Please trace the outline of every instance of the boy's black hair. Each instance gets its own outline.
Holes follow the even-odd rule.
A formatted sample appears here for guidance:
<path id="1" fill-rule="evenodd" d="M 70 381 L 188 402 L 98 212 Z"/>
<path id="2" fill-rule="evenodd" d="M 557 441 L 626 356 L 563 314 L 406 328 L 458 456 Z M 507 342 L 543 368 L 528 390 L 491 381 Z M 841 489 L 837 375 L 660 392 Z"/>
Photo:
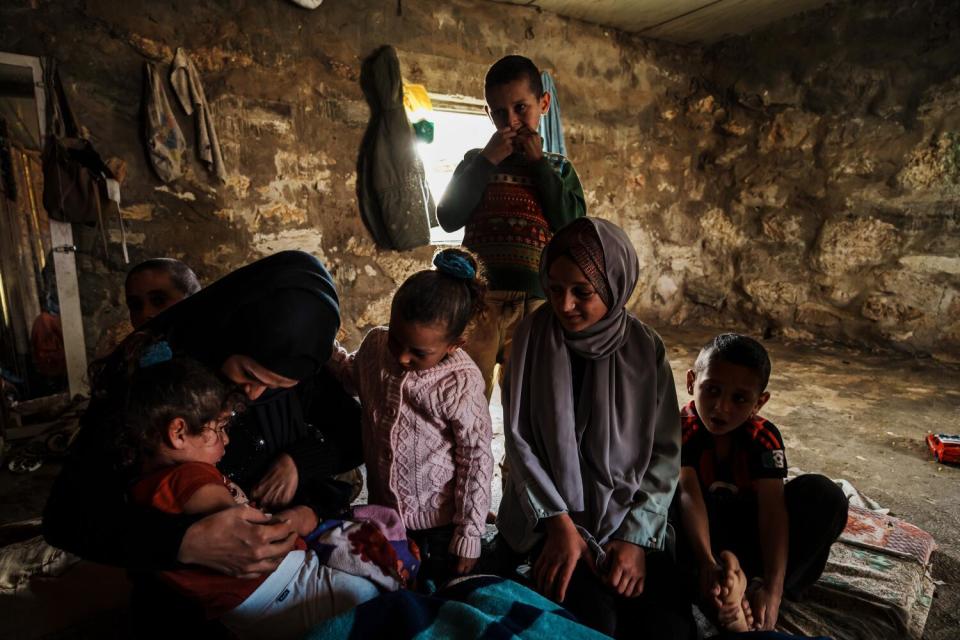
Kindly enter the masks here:
<path id="1" fill-rule="evenodd" d="M 194 435 L 200 433 L 206 424 L 217 419 L 223 412 L 240 409 L 243 405 L 238 394 L 211 371 L 192 359 L 180 357 L 135 370 L 130 377 L 123 414 L 121 435 L 119 444 L 127 465 L 139 456 L 154 454 L 162 440 L 168 424 L 175 418 L 181 418 L 187 423 L 187 432 Z"/>
<path id="2" fill-rule="evenodd" d="M 746 367 L 754 371 L 760 378 L 760 393 L 766 390 L 771 371 L 771 362 L 765 348 L 755 339 L 736 333 L 725 333 L 715 337 L 702 348 L 694 365 L 694 372 L 699 375 L 712 362 L 717 360 Z"/>
<path id="3" fill-rule="evenodd" d="M 126 277 L 125 284 L 129 282 L 130 278 L 134 275 L 141 272 L 151 270 L 164 272 L 168 274 L 175 288 L 187 297 L 199 291 L 201 287 L 199 280 L 194 271 L 187 265 L 181 261 L 170 258 L 153 258 L 142 262 L 131 268 Z"/>
<path id="4" fill-rule="evenodd" d="M 518 55 L 509 55 L 502 58 L 492 65 L 486 74 L 484 88 L 486 90 L 492 87 L 510 83 L 519 78 L 523 77 L 527 78 L 532 93 L 539 99 L 543 94 L 543 89 L 540 72 L 536 65 L 528 58 Z"/>
<path id="5" fill-rule="evenodd" d="M 484 311 L 487 285 L 479 259 L 469 251 L 459 248 L 448 248 L 437 253 L 434 258 L 435 265 L 444 257 L 459 256 L 470 264 L 475 274 L 471 279 L 450 275 L 438 269 L 420 271 L 407 279 L 394 296 L 391 307 L 391 315 L 396 315 L 403 321 L 429 325 L 441 322 L 447 329 L 447 337 L 452 340 L 462 335 L 470 321 Z"/>

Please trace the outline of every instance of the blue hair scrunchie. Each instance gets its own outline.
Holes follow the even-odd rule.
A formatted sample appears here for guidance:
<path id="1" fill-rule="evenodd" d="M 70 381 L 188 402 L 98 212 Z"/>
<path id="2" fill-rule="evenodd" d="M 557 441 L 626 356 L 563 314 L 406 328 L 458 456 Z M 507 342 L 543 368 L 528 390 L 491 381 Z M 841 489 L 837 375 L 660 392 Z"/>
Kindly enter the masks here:
<path id="1" fill-rule="evenodd" d="M 437 270 L 446 275 L 457 278 L 467 280 L 473 280 L 476 276 L 476 270 L 469 260 L 463 256 L 452 252 L 440 252 L 434 258 L 433 263 Z"/>
<path id="2" fill-rule="evenodd" d="M 141 355 L 138 361 L 140 368 L 146 368 L 164 362 L 171 360 L 173 357 L 173 352 L 168 342 L 164 341 L 159 341 L 148 346 Z"/>

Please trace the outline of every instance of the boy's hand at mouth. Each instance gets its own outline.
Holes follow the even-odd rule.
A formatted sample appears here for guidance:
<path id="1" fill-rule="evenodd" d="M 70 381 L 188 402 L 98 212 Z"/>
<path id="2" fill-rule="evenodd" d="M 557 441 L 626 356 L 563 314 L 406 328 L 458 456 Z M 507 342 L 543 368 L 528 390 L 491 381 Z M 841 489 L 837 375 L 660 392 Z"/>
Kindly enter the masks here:
<path id="1" fill-rule="evenodd" d="M 521 154 L 526 158 L 528 162 L 539 162 L 543 157 L 543 141 L 541 135 L 525 126 L 517 130 L 514 145 L 517 152 Z"/>
<path id="2" fill-rule="evenodd" d="M 515 144 L 515 139 L 518 132 L 509 127 L 505 127 L 495 132 L 481 153 L 485 158 L 495 165 L 499 165 L 500 163 L 514 152 Z"/>

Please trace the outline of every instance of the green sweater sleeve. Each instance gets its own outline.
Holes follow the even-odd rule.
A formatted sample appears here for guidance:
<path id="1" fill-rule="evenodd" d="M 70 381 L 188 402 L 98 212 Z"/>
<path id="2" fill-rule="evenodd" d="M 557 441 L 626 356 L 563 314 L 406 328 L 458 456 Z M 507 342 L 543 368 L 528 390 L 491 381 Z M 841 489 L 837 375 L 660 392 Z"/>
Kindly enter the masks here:
<path id="1" fill-rule="evenodd" d="M 534 164 L 534 176 L 541 198 L 541 206 L 551 229 L 554 233 L 576 219 L 586 215 L 585 197 L 579 178 L 571 162 L 562 156 L 544 156 L 540 161 Z"/>
<path id="2" fill-rule="evenodd" d="M 440 225 L 448 233 L 464 227 L 481 199 L 490 176 L 496 167 L 481 154 L 478 148 L 467 152 L 457 168 L 437 208 L 437 214 Z"/>

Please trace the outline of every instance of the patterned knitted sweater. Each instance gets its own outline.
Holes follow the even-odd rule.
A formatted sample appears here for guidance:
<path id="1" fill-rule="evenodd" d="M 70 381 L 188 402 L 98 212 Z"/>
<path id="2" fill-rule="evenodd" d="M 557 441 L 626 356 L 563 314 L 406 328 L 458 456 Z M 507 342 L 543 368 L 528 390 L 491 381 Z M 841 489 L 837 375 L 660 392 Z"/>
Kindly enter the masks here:
<path id="1" fill-rule="evenodd" d="M 450 552 L 460 557 L 475 558 L 480 556 L 480 537 L 485 529 L 485 519 L 490 507 L 493 460 L 491 448 L 492 428 L 483 379 L 476 365 L 463 350 L 455 352 L 430 369 L 422 371 L 405 371 L 387 349 L 388 329 L 381 327 L 369 331 L 358 351 L 350 355 L 339 347 L 328 365 L 343 383 L 357 393 L 362 405 L 362 435 L 370 503 L 392 507 L 398 511 L 408 529 L 419 530 L 455 523 Z"/>
<path id="2" fill-rule="evenodd" d="M 495 166 L 476 149 L 468 152 L 458 167 L 438 206 L 438 217 L 443 228 L 449 231 L 465 226 L 463 245 L 476 253 L 485 265 L 491 290 L 521 291 L 537 297 L 544 297 L 539 278 L 539 263 L 541 252 L 554 233 L 586 212 L 583 190 L 573 165 L 563 156 L 546 152 L 540 161 L 530 162 L 514 154 Z"/>

